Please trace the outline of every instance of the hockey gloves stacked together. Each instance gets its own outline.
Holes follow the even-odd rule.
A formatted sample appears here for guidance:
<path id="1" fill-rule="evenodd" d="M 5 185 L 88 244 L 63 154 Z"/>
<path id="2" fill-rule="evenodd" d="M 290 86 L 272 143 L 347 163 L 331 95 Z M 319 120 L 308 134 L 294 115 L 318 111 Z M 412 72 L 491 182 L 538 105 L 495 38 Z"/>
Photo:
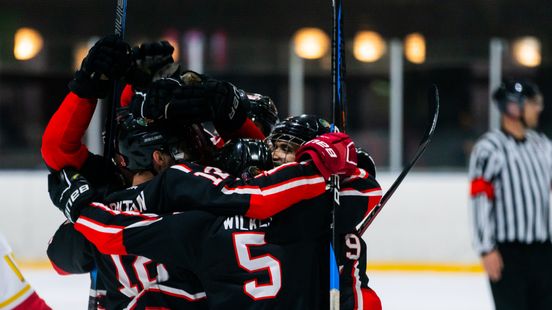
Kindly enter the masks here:
<path id="1" fill-rule="evenodd" d="M 332 174 L 345 175 L 351 175 L 356 171 L 357 165 L 357 156 L 354 142 L 345 133 L 327 133 L 305 143 L 296 151 L 296 160 L 299 161 L 311 158 L 322 176 L 327 180 Z"/>
<path id="2" fill-rule="evenodd" d="M 197 84 L 183 86 L 181 81 L 171 78 L 164 78 L 153 82 L 144 98 L 136 95 L 129 108 L 134 115 L 153 120 L 175 120 L 190 123 L 208 121 L 213 121 L 216 127 L 224 130 L 233 131 L 239 129 L 246 120 L 246 102 L 247 98 L 244 92 L 238 89 L 230 83 L 213 79 L 207 79 Z"/>
<path id="3" fill-rule="evenodd" d="M 87 180 L 79 173 L 75 170 L 70 168 L 66 168 L 60 171 L 53 172 L 48 175 L 48 191 L 51 199 L 54 204 L 65 216 L 70 222 L 74 223 L 77 219 L 81 209 L 94 200 L 96 193 Z"/>
<path id="4" fill-rule="evenodd" d="M 167 41 L 144 43 L 139 46 L 132 48 L 117 35 L 110 35 L 101 39 L 89 50 L 88 54 L 84 59 L 79 70 L 75 73 L 74 78 L 69 84 L 69 89 L 82 98 L 104 98 L 108 93 L 111 81 L 124 78 L 124 82 L 132 85 L 137 89 L 143 89 L 148 88 L 156 75 L 170 75 L 178 71 L 178 66 L 174 64 L 172 56 L 174 49 Z"/>

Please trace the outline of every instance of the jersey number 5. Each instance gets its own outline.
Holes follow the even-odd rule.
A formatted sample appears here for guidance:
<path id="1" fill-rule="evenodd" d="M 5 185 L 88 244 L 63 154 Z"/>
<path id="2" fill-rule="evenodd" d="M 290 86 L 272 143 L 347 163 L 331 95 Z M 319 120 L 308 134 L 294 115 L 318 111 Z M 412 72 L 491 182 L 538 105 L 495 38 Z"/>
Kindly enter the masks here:
<path id="1" fill-rule="evenodd" d="M 262 246 L 266 244 L 264 233 L 233 233 L 233 241 L 236 257 L 239 267 L 249 272 L 257 272 L 262 270 L 266 270 L 270 277 L 270 282 L 266 284 L 259 284 L 256 279 L 244 282 L 244 292 L 254 300 L 259 300 L 277 297 L 276 296 L 281 288 L 281 270 L 280 263 L 276 258 L 269 254 L 252 257 L 250 252 L 250 248 L 256 246 Z"/>

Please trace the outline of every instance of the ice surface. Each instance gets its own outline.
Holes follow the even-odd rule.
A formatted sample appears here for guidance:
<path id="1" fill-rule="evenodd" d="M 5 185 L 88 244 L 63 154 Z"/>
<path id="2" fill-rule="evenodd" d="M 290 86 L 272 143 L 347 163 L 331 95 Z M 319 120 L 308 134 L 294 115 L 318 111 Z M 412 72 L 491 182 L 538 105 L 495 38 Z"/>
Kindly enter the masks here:
<path id="1" fill-rule="evenodd" d="M 394 272 L 369 272 L 370 285 L 380 296 L 384 310 L 490 310 L 494 309 L 489 285 L 485 276 L 478 273 L 470 273 Z"/>
<path id="2" fill-rule="evenodd" d="M 370 284 L 376 291 L 382 300 L 384 310 L 489 310 L 493 309 L 489 286 L 483 274 L 469 273 L 395 272 L 375 272 L 369 271 Z M 24 275 L 37 291 L 54 310 L 63 310 L 86 309 L 88 297 L 89 279 L 88 275 L 59 276 L 52 270 L 23 269 Z"/>

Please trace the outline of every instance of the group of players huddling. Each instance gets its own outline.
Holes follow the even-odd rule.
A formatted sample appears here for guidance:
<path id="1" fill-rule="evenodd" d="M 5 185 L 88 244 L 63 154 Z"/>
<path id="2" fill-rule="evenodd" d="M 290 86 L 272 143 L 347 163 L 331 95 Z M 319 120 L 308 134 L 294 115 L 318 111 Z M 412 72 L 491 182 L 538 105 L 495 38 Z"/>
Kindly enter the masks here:
<path id="1" fill-rule="evenodd" d="M 340 270 L 341 309 L 381 309 L 379 298 L 368 286 L 366 271 L 366 244 L 355 232 L 356 225 L 381 199 L 381 189 L 375 178 L 375 167 L 368 153 L 356 148 L 346 133 L 331 133 L 328 122 L 314 115 L 292 116 L 280 122 L 275 105 L 267 96 L 245 92 L 230 83 L 180 68 L 172 59 L 173 49 L 166 41 L 147 43 L 133 48 L 116 36 L 107 36 L 93 46 L 69 85 L 70 91 L 52 117 L 43 136 L 42 155 L 50 171 L 48 189 L 53 203 L 68 219 L 55 233 L 48 248 L 48 256 L 59 274 L 92 273 L 89 309 L 325 309 L 329 307 L 329 248 L 332 195 L 327 186 L 330 174 L 341 175 L 340 206 L 336 212 L 335 229 L 337 234 L 336 255 Z M 93 115 L 98 99 L 106 97 L 115 79 L 125 84 L 117 114 L 116 153 L 108 160 L 91 153 L 81 141 Z M 206 124 L 213 124 L 216 135 L 205 129 Z"/>

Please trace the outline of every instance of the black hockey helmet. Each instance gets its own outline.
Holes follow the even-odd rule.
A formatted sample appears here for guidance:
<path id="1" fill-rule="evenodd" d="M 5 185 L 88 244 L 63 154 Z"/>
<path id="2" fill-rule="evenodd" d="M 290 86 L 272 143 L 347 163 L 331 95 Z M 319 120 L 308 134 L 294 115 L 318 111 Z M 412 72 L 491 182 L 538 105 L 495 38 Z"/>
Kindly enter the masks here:
<path id="1" fill-rule="evenodd" d="M 363 169 L 368 172 L 368 173 L 374 177 L 376 177 L 376 169 L 374 160 L 372 158 L 367 151 L 361 148 L 357 147 L 356 149 L 357 155 L 357 165 L 358 167 Z"/>
<path id="2" fill-rule="evenodd" d="M 522 107 L 526 99 L 534 97 L 540 93 L 538 87 L 533 83 L 521 80 L 507 80 L 502 83 L 499 88 L 495 90 L 493 94 L 493 98 L 496 102 L 497 106 L 502 113 L 505 113 L 507 104 L 511 102 L 517 103 L 521 107 Z"/>
<path id="3" fill-rule="evenodd" d="M 227 142 L 219 152 L 215 161 L 215 165 L 225 171 L 235 176 L 240 176 L 242 172 L 251 167 L 255 167 L 261 170 L 268 170 L 274 168 L 271 152 L 267 144 L 260 140 L 248 139 L 239 138 Z"/>
<path id="4" fill-rule="evenodd" d="M 329 122 L 315 115 L 302 114 L 304 115 L 289 117 L 276 125 L 268 138 L 273 144 L 277 140 L 282 140 L 301 145 L 306 142 L 313 139 L 318 136 L 330 132 L 330 126 Z"/>
<path id="5" fill-rule="evenodd" d="M 255 93 L 246 92 L 249 104 L 247 115 L 254 123 L 260 124 L 261 128 L 260 128 L 264 135 L 267 136 L 271 133 L 274 127 L 279 120 L 278 116 L 278 112 L 276 106 L 273 101 L 270 97 Z"/>
<path id="6" fill-rule="evenodd" d="M 118 152 L 122 157 L 123 161 L 122 165 L 129 170 L 134 172 L 142 170 L 153 170 L 153 159 L 152 155 L 155 150 L 166 152 L 171 155 L 175 160 L 184 159 L 184 153 L 181 148 L 182 140 L 165 129 L 157 126 L 147 124 L 144 119 L 136 118 L 125 108 L 121 108 L 118 112 L 117 120 L 118 122 Z"/>

